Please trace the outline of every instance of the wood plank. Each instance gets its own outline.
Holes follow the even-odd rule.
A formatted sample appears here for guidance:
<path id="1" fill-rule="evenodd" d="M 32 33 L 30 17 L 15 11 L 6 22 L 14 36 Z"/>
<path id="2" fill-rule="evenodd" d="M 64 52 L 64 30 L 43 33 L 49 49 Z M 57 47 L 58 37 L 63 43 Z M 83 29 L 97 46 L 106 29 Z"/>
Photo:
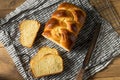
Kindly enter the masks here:
<path id="1" fill-rule="evenodd" d="M 108 22 L 110 22 L 111 25 L 111 24 L 115 31 L 120 35 L 120 24 L 119 23 L 120 22 L 120 19 L 118 17 L 120 17 L 119 13 L 120 13 L 118 9 L 118 7 L 120 7 L 118 4 L 120 4 L 120 1 L 118 2 L 118 1 L 114 1 L 114 2 L 112 1 L 112 3 L 114 6 L 112 6 L 111 4 L 109 5 L 109 2 L 106 2 L 106 1 L 109 1 L 109 0 L 98 0 L 97 2 L 96 0 L 90 0 L 90 3 L 92 3 L 92 5 L 94 5 L 97 10 L 104 19 L 106 19 Z M 115 7 L 115 10 L 112 8 Z M 105 1 L 105 3 L 103 1 Z M 114 16 L 115 14 L 116 16 Z M 117 6 L 116 3 L 117 3 Z M 117 10 L 117 11 L 114 11 Z M 116 12 L 118 12 L 116 13 Z M 99 4 L 99 5 L 98 5 Z M 106 6 L 105 5 L 106 5 Z M 117 8 L 116 7 L 117 7 Z M 111 9 L 112 9 L 112 10 Z M 118 14 L 117 14 L 118 13 Z"/>
<path id="2" fill-rule="evenodd" d="M 21 4 L 26 0 L 0 0 L 0 4 L 1 2 L 0 7 L 0 18 L 7 16 L 5 15 L 7 14 L 14 10 L 16 7 L 20 6 L 20 4 Z"/>
<path id="3" fill-rule="evenodd" d="M 114 59 L 114 61 L 110 64 L 114 65 L 116 65 L 120 66 L 120 56 L 118 56 L 118 57 Z"/>
<path id="4" fill-rule="evenodd" d="M 117 12 L 118 12 L 120 18 L 120 1 L 118 0 L 113 0 L 111 1 Z"/>
<path id="5" fill-rule="evenodd" d="M 0 13 L 0 18 L 2 18 L 6 16 L 7 14 L 14 10 L 15 9 L 4 9 L 2 10 L 1 8 Z"/>
<path id="6" fill-rule="evenodd" d="M 2 43 L 0 43 L 0 48 L 3 48 L 4 47 Z"/>
<path id="7" fill-rule="evenodd" d="M 17 80 L 15 79 L 19 80 L 23 80 L 19 73 L 18 73 L 16 68 L 12 60 L 5 49 L 6 48 L 0 48 L 0 80 L 7 80 L 5 79 L 10 80 Z"/>
<path id="8" fill-rule="evenodd" d="M 95 74 L 97 75 L 93 75 L 95 76 L 91 79 L 89 80 L 120 80 L 120 68 L 119 70 L 120 66 L 120 57 L 119 57 L 115 59 L 108 67 L 101 71 L 97 73 Z M 111 1 L 115 8 L 120 18 L 120 1 L 118 0 L 111 0 Z"/>
<path id="9" fill-rule="evenodd" d="M 109 66 L 95 75 L 94 78 L 98 78 L 107 77 L 120 77 L 120 69 L 119 71 L 120 65 L 114 64 L 110 64 Z M 119 64 L 120 62 L 120 56 L 119 58 Z M 116 61 L 115 59 L 114 63 Z"/>
<path id="10" fill-rule="evenodd" d="M 25 1 L 26 0 L 0 0 L 1 5 L 0 3 L 0 9 L 14 9 Z"/>
<path id="11" fill-rule="evenodd" d="M 120 77 L 110 77 L 106 78 L 97 78 L 93 80 L 120 80 Z"/>

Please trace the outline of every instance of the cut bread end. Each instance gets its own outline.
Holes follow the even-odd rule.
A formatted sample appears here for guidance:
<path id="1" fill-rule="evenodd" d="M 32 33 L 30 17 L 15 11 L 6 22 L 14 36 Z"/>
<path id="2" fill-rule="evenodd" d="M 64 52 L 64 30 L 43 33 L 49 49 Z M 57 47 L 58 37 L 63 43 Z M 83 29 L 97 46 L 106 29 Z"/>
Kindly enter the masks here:
<path id="1" fill-rule="evenodd" d="M 46 36 L 47 35 L 42 34 L 42 36 L 43 36 L 47 39 L 53 42 L 65 50 L 69 52 L 71 49 L 72 48 L 69 49 L 59 43 L 51 38 Z"/>

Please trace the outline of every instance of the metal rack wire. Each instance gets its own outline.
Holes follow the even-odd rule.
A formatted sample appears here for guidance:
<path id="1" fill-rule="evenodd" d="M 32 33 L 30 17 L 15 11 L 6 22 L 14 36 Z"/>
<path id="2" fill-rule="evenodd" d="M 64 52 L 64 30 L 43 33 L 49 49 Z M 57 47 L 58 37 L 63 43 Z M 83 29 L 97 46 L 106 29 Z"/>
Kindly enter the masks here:
<path id="1" fill-rule="evenodd" d="M 120 35 L 120 19 L 118 14 L 110 0 L 90 0 L 90 2 L 92 5 L 93 6 L 94 6 L 96 10 L 100 13 L 100 15 L 104 18 L 109 22 L 110 22 L 113 27 L 118 34 Z"/>

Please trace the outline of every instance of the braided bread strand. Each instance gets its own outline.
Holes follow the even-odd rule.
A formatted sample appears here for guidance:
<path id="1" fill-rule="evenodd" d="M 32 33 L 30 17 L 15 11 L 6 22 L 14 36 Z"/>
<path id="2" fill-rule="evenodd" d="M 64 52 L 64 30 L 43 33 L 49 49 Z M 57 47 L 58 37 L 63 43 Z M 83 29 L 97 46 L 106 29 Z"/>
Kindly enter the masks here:
<path id="1" fill-rule="evenodd" d="M 52 15 L 50 21 L 49 19 L 45 26 L 44 32 L 42 34 L 44 37 L 54 42 L 59 45 L 63 48 L 68 51 L 70 51 L 76 40 L 77 36 L 79 33 L 84 23 L 86 18 L 86 14 L 83 10 L 76 6 L 72 4 L 68 3 L 65 2 L 65 3 L 60 4 L 57 9 Z"/>

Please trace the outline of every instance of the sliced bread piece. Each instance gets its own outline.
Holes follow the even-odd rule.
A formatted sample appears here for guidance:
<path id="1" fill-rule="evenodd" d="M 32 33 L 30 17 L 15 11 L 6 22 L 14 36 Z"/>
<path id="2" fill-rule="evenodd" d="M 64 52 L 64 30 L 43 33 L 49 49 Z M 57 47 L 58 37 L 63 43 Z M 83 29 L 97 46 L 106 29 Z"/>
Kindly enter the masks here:
<path id="1" fill-rule="evenodd" d="M 20 24 L 19 28 L 20 32 L 20 43 L 24 46 L 29 48 L 32 47 L 33 44 L 38 32 L 40 27 L 40 23 L 36 20 L 23 20 Z"/>
<path id="2" fill-rule="evenodd" d="M 33 61 L 35 62 L 30 64 L 31 68 L 31 69 L 33 73 L 36 78 L 49 75 L 59 73 L 63 71 L 63 62 L 61 57 L 57 55 L 47 54 L 49 55 L 47 55 L 43 57 L 38 61 Z"/>
<path id="3" fill-rule="evenodd" d="M 31 63 L 34 62 L 33 60 L 39 61 L 42 57 L 46 55 L 51 54 L 59 55 L 58 51 L 54 48 L 52 48 L 45 46 L 47 47 L 44 47 L 40 48 L 37 54 L 32 58 Z M 39 57 L 38 58 L 38 56 L 39 56 Z M 36 57 L 37 57 L 37 58 L 36 59 Z"/>
<path id="4" fill-rule="evenodd" d="M 49 75 L 59 73 L 63 71 L 63 61 L 61 57 L 59 55 L 56 49 L 52 49 L 48 47 L 44 47 L 42 48 L 41 48 L 35 56 L 31 59 L 30 63 L 30 67 L 33 74 L 36 78 Z"/>
<path id="5" fill-rule="evenodd" d="M 39 49 L 38 54 L 37 54 L 33 57 L 39 56 L 39 59 L 48 54 L 54 54 L 59 55 L 58 51 L 54 48 L 52 48 L 45 46 L 47 47 L 43 47 Z"/>

